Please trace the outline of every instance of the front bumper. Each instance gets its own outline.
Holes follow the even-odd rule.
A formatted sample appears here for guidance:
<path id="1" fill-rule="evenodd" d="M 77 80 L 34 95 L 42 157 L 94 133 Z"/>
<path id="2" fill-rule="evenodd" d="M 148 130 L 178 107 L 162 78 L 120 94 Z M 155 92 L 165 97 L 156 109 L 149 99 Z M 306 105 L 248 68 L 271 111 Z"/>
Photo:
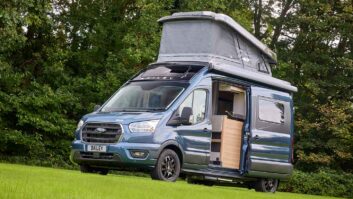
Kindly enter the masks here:
<path id="1" fill-rule="evenodd" d="M 74 163 L 79 164 L 83 164 L 88 165 L 92 167 L 101 167 L 113 169 L 126 168 L 142 168 L 149 169 L 153 168 L 159 155 L 158 152 L 161 144 L 137 143 L 130 143 L 122 142 L 114 144 L 103 144 L 107 147 L 107 151 L 103 153 L 97 152 L 88 152 L 87 149 L 88 144 L 84 143 L 79 140 L 77 140 L 72 143 L 72 148 L 70 156 L 70 160 Z M 139 150 L 149 152 L 145 158 L 133 158 L 130 153 L 131 150 Z M 95 145 L 100 145 L 98 144 L 92 144 Z"/>

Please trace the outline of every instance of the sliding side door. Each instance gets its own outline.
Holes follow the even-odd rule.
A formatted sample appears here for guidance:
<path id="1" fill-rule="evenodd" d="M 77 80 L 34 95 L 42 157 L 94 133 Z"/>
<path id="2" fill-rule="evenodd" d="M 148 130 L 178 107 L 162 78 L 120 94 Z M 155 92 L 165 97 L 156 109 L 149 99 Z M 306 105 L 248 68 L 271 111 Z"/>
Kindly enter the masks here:
<path id="1" fill-rule="evenodd" d="M 251 124 L 248 142 L 247 165 L 248 175 L 256 177 L 277 178 L 286 178 L 292 173 L 291 152 L 292 154 L 291 140 L 293 135 L 292 128 L 292 102 L 291 95 L 287 93 L 272 90 L 253 86 L 251 89 Z"/>

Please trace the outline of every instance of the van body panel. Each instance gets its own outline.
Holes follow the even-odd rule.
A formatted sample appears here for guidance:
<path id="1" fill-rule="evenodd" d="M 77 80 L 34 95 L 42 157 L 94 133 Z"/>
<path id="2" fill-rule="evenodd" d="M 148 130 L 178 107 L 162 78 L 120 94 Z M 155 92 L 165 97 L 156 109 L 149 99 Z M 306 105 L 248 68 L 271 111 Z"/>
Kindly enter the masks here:
<path id="1" fill-rule="evenodd" d="M 179 141 L 185 153 L 184 162 L 190 164 L 201 164 L 206 165 L 207 163 L 207 156 L 210 150 L 210 133 L 204 130 L 205 129 L 210 128 L 210 123 L 209 125 L 207 121 L 202 123 L 191 126 L 182 126 L 174 127 L 173 131 L 177 133 L 178 135 Z"/>
<path id="2" fill-rule="evenodd" d="M 206 179 L 225 180 L 229 182 L 242 181 L 256 181 L 260 178 L 286 179 L 292 173 L 293 167 L 292 163 L 294 126 L 292 93 L 297 91 L 296 87 L 285 81 L 272 77 L 271 66 L 276 63 L 276 55 L 267 47 L 228 16 L 211 12 L 189 12 L 185 13 L 177 13 L 159 20 L 163 25 L 161 44 L 157 62 L 142 70 L 128 81 L 97 110 L 82 117 L 75 132 L 75 139 L 72 143 L 70 160 L 83 166 L 112 169 L 133 168 L 153 169 L 157 166 L 163 166 L 158 159 L 165 148 L 175 151 L 181 162 L 181 170 L 188 175 L 201 175 Z M 222 123 L 216 123 L 218 117 L 222 119 Z M 214 129 L 211 120 L 215 126 L 222 126 Z"/>
<path id="3" fill-rule="evenodd" d="M 208 165 L 210 149 L 211 135 L 211 128 L 212 128 L 210 120 L 211 90 L 211 79 L 207 77 L 203 77 L 201 78 L 195 77 L 193 85 L 191 89 L 184 93 L 184 96 L 180 98 L 181 100 L 175 103 L 174 110 L 177 110 L 181 103 L 194 91 L 198 89 L 207 90 L 206 112 L 204 121 L 200 123 L 192 125 L 169 126 L 169 131 L 177 133 L 178 138 L 177 138 L 185 154 L 184 160 L 185 166 L 195 164 L 195 166 L 189 166 L 193 168 L 197 165 L 200 165 L 201 167 L 205 167 Z"/>
<path id="4" fill-rule="evenodd" d="M 246 177 L 259 179 L 260 178 L 270 179 L 268 178 L 276 179 L 280 179 L 282 181 L 287 181 L 291 174 L 284 174 L 271 172 L 255 171 L 251 171 L 245 175 Z"/>
<path id="5" fill-rule="evenodd" d="M 247 170 L 247 176 L 262 177 L 258 172 L 286 174 L 290 175 L 292 171 L 293 167 L 291 163 L 291 142 L 293 134 L 293 130 L 291 126 L 292 120 L 292 102 L 291 95 L 287 93 L 259 87 L 253 86 L 251 88 L 251 125 L 249 135 L 249 139 Z M 278 118 L 274 117 L 278 114 Z"/>
<path id="6" fill-rule="evenodd" d="M 252 169 L 255 171 L 262 171 L 267 170 L 267 172 L 283 174 L 289 174 L 291 173 L 293 168 L 292 164 L 288 163 L 284 163 L 275 161 L 259 160 L 252 159 L 254 160 L 250 160 L 250 164 L 252 165 Z"/>
<path id="7" fill-rule="evenodd" d="M 293 123 L 292 110 L 293 106 L 291 94 L 265 87 L 259 83 L 215 72 L 206 66 L 188 81 L 189 85 L 173 102 L 165 111 L 155 112 L 98 112 L 85 115 L 82 119 L 85 123 L 93 122 L 104 123 L 117 123 L 121 124 L 124 132 L 120 141 L 114 144 L 107 144 L 107 153 L 115 154 L 112 160 L 89 159 L 83 158 L 79 153 L 86 152 L 88 143 L 84 143 L 81 139 L 80 130 L 75 132 L 75 140 L 72 144 L 71 160 L 79 164 L 88 164 L 93 166 L 113 169 L 126 167 L 135 168 L 152 169 L 164 147 L 176 146 L 181 152 L 183 162 L 182 169 L 184 173 L 209 176 L 249 180 L 261 177 L 284 179 L 290 176 L 293 167 L 291 163 L 291 141 L 293 134 Z M 212 83 L 215 80 L 223 81 L 240 85 L 246 90 L 246 117 L 244 121 L 240 166 L 238 170 L 209 165 L 212 131 Z M 183 101 L 196 89 L 202 89 L 207 90 L 207 108 L 204 122 L 193 125 L 169 126 L 168 122 Z M 271 100 L 284 103 L 287 110 L 284 114 L 286 121 L 281 127 L 274 125 L 266 125 L 266 122 L 258 120 L 259 99 Z M 136 121 L 160 120 L 154 133 L 131 133 L 128 125 Z M 144 159 L 138 159 L 131 157 L 130 150 L 148 150 L 148 156 Z M 147 81 L 158 81 L 156 80 L 143 80 Z M 256 135 L 261 139 L 256 139 Z M 194 64 L 202 64 L 198 62 Z"/>
<path id="8" fill-rule="evenodd" d="M 263 84 L 275 87 L 280 89 L 285 90 L 292 92 L 297 92 L 297 88 L 293 86 L 288 82 L 278 79 L 268 75 L 256 72 L 243 70 L 234 70 L 234 67 L 231 65 L 223 63 L 219 63 L 215 62 L 216 63 L 212 63 L 211 68 L 214 70 L 222 72 L 242 78 L 246 79 Z"/>
<path id="9" fill-rule="evenodd" d="M 100 157 L 100 154 L 95 154 L 98 156 L 86 157 L 85 155 L 90 152 L 87 151 L 88 144 L 83 143 L 77 140 L 72 143 L 72 148 L 70 156 L 71 160 L 79 164 L 88 164 L 93 167 L 116 168 L 120 168 L 132 166 L 133 167 L 143 168 L 147 169 L 152 168 L 155 164 L 158 157 L 158 151 L 161 145 L 160 144 L 146 143 L 130 143 L 122 142 L 114 144 L 109 144 L 107 147 L 108 152 L 114 156 L 110 159 L 105 159 Z M 130 150 L 136 150 L 136 149 L 148 151 L 147 157 L 140 159 L 133 158 L 130 154 Z"/>
<path id="10" fill-rule="evenodd" d="M 124 124 L 128 124 L 132 122 L 143 121 L 147 119 L 149 120 L 160 119 L 164 116 L 161 112 L 109 112 L 96 112 L 98 113 L 93 113 L 85 115 L 83 118 L 86 122 L 108 122 Z"/>

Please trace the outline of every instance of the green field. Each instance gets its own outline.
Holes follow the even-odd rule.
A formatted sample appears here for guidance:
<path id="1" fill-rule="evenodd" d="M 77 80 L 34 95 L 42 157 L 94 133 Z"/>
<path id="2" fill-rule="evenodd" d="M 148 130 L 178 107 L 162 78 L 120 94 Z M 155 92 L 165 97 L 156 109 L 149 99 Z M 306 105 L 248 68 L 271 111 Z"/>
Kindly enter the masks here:
<path id="1" fill-rule="evenodd" d="M 9 164 L 0 164 L 0 199 L 13 198 L 31 198 L 35 199 L 40 198 L 48 198 L 55 199 L 62 198 L 66 199 L 73 198 L 96 199 L 107 198 L 121 198 L 125 199 L 132 198 L 149 198 L 153 199 L 188 198 L 196 199 L 217 198 L 225 198 L 250 199 L 257 198 L 262 199 L 271 198 L 284 198 L 288 199 L 297 198 L 303 199 L 310 198 L 318 198 L 323 199 L 329 197 L 325 197 L 277 192 L 274 194 L 258 193 L 252 190 L 230 187 L 222 187 L 216 186 L 210 187 L 199 185 L 192 185 L 188 184 L 184 181 L 179 181 L 175 183 L 171 183 L 151 180 L 150 178 L 142 177 L 115 175 L 102 176 L 95 174 L 83 174 L 78 171 L 28 166 Z"/>

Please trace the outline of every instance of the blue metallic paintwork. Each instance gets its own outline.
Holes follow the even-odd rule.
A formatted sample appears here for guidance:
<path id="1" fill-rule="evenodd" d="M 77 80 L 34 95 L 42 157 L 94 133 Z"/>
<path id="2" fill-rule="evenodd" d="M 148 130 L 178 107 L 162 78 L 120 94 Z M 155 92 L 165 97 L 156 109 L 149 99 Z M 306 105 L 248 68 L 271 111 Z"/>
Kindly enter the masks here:
<path id="1" fill-rule="evenodd" d="M 256 134 L 259 135 L 260 138 L 261 136 L 261 140 L 254 140 L 253 143 L 255 144 L 259 142 L 273 144 L 277 146 L 288 147 L 286 146 L 290 145 L 290 134 L 279 133 L 267 131 L 261 130 L 256 130 Z M 275 138 L 277 139 L 274 139 Z"/>
<path id="2" fill-rule="evenodd" d="M 210 129 L 211 127 L 210 122 L 206 121 L 192 126 L 182 126 L 174 127 L 173 131 L 177 133 L 180 137 L 180 143 L 183 148 L 185 155 L 184 162 L 190 164 L 207 165 L 207 155 L 209 154 L 210 150 L 210 143 L 211 139 L 210 136 L 210 132 L 205 131 L 202 129 L 206 128 Z"/>
<path id="3" fill-rule="evenodd" d="M 263 177 L 264 172 L 269 177 L 271 177 L 271 173 L 277 173 L 287 175 L 286 178 L 292 172 L 292 166 L 290 158 L 291 156 L 291 139 L 293 135 L 293 129 L 289 127 L 287 132 L 275 132 L 267 130 L 265 127 L 259 130 L 257 122 L 257 105 L 258 96 L 281 101 L 290 102 L 289 113 L 286 117 L 292 124 L 292 102 L 291 95 L 287 93 L 253 86 L 251 89 L 252 94 L 251 101 L 252 99 L 251 105 L 252 111 L 250 137 L 249 142 L 247 171 L 249 176 L 254 176 Z M 284 126 L 289 125 L 287 120 Z M 259 136 L 260 139 L 255 139 L 255 136 Z"/>
<path id="4" fill-rule="evenodd" d="M 248 113 L 245 123 L 240 170 L 238 171 L 214 167 L 208 167 L 209 156 L 211 141 L 211 124 L 210 119 L 212 103 L 211 87 L 212 83 L 211 78 L 223 79 L 232 82 L 247 86 L 254 85 L 253 83 L 208 72 L 206 68 L 201 71 L 190 80 L 190 85 L 173 103 L 165 112 L 141 112 L 133 113 L 129 112 L 123 113 L 106 113 L 94 112 L 83 117 L 84 122 L 114 122 L 122 124 L 124 130 L 123 139 L 118 143 L 108 145 L 108 152 L 119 154 L 122 162 L 149 167 L 153 167 L 159 154 L 163 148 L 171 144 L 179 147 L 182 153 L 184 161 L 183 170 L 190 172 L 196 172 L 215 175 L 228 175 L 237 178 L 243 173 L 247 172 L 249 166 L 247 157 L 251 157 L 255 159 L 270 160 L 273 162 L 288 162 L 291 154 L 290 140 L 293 134 L 293 117 L 291 117 L 291 135 L 277 134 L 274 132 L 265 132 L 257 131 L 263 138 L 260 142 L 256 141 L 248 145 L 249 140 L 245 133 L 250 131 L 252 119 Z M 199 87 L 209 89 L 207 118 L 204 122 L 193 126 L 183 126 L 175 127 L 166 125 L 173 113 L 184 100 L 194 89 Z M 252 104 L 251 93 L 255 92 L 259 95 L 290 102 L 290 107 L 293 107 L 291 96 L 283 92 L 255 87 L 248 91 L 247 104 Z M 128 124 L 139 121 L 154 120 L 155 118 L 160 120 L 157 126 L 155 133 L 131 133 L 128 128 Z M 144 160 L 131 158 L 128 149 L 144 149 L 150 152 Z M 72 151 L 86 151 L 86 144 L 80 141 L 79 131 L 75 131 L 75 140 L 72 144 Z M 268 177 L 283 176 L 282 174 L 270 173 L 259 173 Z M 252 112 L 252 106 L 247 106 L 247 113 Z M 203 131 L 204 127 L 208 130 Z M 291 115 L 293 114 L 291 109 Z"/>
<path id="5" fill-rule="evenodd" d="M 84 116 L 83 119 L 86 122 L 104 121 L 105 122 L 113 122 L 124 124 L 128 124 L 132 122 L 142 121 L 146 120 L 147 117 L 149 121 L 150 120 L 158 119 L 163 118 L 164 114 L 160 112 L 153 112 L 155 113 L 147 112 L 99 112 L 97 113 L 95 112 Z"/>
<path id="6" fill-rule="evenodd" d="M 146 166 L 150 166 L 152 161 L 153 165 L 158 157 L 157 153 L 156 157 L 150 156 L 143 160 L 134 159 L 129 156 L 128 149 L 145 149 L 152 153 L 164 143 L 170 141 L 175 141 L 180 144 L 178 145 L 183 153 L 184 162 L 192 168 L 204 167 L 207 166 L 207 159 L 210 149 L 211 125 L 209 120 L 209 116 L 200 124 L 189 126 L 177 126 L 179 127 L 167 126 L 166 124 L 173 113 L 190 93 L 197 88 L 208 89 L 208 99 L 211 99 L 210 94 L 210 90 L 211 80 L 205 81 L 203 80 L 207 69 L 203 69 L 200 75 L 196 75 L 190 82 L 190 86 L 186 89 L 184 91 L 165 112 L 110 112 L 112 113 L 95 112 L 86 115 L 81 119 L 85 122 L 119 123 L 122 124 L 124 131 L 122 141 L 116 144 L 109 144 L 107 150 L 108 153 L 118 153 L 122 158 L 122 162 L 143 164 L 143 162 L 146 162 Z M 154 133 L 131 133 L 128 127 L 129 123 L 150 120 L 159 120 L 160 120 Z M 76 139 L 72 145 L 72 151 L 86 151 L 86 144 L 80 140 L 80 131 L 76 131 Z M 200 165 L 195 167 L 192 164 Z M 210 130 L 204 131 L 205 128 Z M 129 145 L 125 145 L 128 143 L 132 143 Z M 148 148 L 153 145 L 153 148 Z"/>
<path id="7" fill-rule="evenodd" d="M 271 161 L 288 162 L 287 160 L 288 158 L 288 154 L 290 151 L 288 147 L 270 146 L 263 143 L 259 144 L 252 144 L 251 147 L 251 158 L 265 160 Z M 267 144 L 271 144 L 273 143 L 269 143 Z"/>
<path id="8" fill-rule="evenodd" d="M 212 97 L 211 92 L 211 86 L 212 82 L 210 78 L 202 78 L 204 79 L 199 79 L 199 81 L 191 91 L 190 89 L 189 95 L 193 91 L 197 89 L 203 89 L 207 91 L 207 102 L 205 119 L 203 122 L 193 125 L 183 126 L 171 127 L 170 132 L 176 132 L 179 136 L 179 140 L 181 144 L 183 150 L 185 154 L 184 162 L 188 164 L 194 164 L 193 169 L 197 164 L 201 168 L 207 167 L 209 159 L 209 155 L 211 148 L 211 130 L 212 128 L 210 118 L 211 114 L 211 101 Z M 187 94 L 184 99 L 188 96 Z M 187 164 L 185 167 L 188 168 Z"/>
<path id="9" fill-rule="evenodd" d="M 133 164 L 140 165 L 144 167 L 150 167 L 154 166 L 157 157 L 157 152 L 161 144 L 136 143 L 128 143 L 120 142 L 122 143 L 112 144 L 108 145 L 108 152 L 111 153 L 119 154 L 119 155 L 121 159 L 122 163 Z M 144 159 L 138 159 L 131 157 L 130 152 L 129 154 L 129 149 L 138 149 L 145 150 L 149 151 L 149 152 L 148 156 Z M 77 140 L 72 143 L 72 150 L 73 152 L 78 151 L 86 151 L 87 149 L 87 145 L 83 144 L 82 142 Z"/>

